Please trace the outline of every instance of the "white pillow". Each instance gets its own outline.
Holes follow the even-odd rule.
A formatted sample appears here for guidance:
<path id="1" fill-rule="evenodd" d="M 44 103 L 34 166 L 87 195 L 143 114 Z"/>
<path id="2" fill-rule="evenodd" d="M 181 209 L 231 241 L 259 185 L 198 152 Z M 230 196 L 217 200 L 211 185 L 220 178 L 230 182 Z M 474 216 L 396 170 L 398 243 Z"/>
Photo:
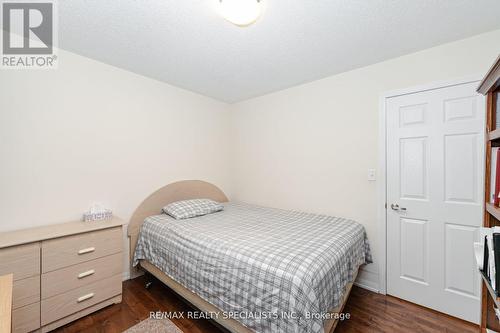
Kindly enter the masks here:
<path id="1" fill-rule="evenodd" d="M 223 205 L 215 201 L 208 199 L 194 199 L 188 200 L 174 202 L 169 204 L 162 209 L 165 213 L 177 219 L 185 219 L 204 215 L 209 214 L 223 210 Z"/>

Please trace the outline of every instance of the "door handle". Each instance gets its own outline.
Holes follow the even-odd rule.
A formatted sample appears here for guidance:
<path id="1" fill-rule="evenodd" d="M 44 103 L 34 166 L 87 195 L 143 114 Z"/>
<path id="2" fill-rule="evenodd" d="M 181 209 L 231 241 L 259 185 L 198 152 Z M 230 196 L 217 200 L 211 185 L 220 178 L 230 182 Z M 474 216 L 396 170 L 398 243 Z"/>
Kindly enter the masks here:
<path id="1" fill-rule="evenodd" d="M 391 209 L 395 211 L 405 211 L 408 210 L 404 207 L 401 207 L 397 204 L 391 204 Z"/>

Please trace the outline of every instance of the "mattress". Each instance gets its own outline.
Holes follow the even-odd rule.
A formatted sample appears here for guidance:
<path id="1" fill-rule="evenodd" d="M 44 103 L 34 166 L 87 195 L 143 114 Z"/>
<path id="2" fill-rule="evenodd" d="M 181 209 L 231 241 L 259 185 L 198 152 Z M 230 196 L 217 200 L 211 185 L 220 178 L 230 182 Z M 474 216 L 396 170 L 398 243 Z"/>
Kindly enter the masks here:
<path id="1" fill-rule="evenodd" d="M 233 318 L 256 332 L 266 333 L 271 332 L 316 333 L 323 332 L 323 324 L 327 317 L 328 310 L 339 306 L 348 283 L 352 281 L 360 265 L 372 262 L 365 229 L 362 225 L 349 219 L 263 207 L 244 203 L 230 202 L 224 204 L 224 211 L 190 219 L 176 220 L 165 214 L 148 217 L 142 225 L 134 255 L 134 266 L 142 259 L 147 260 L 173 279 L 205 300 L 224 311 L 225 318 Z"/>

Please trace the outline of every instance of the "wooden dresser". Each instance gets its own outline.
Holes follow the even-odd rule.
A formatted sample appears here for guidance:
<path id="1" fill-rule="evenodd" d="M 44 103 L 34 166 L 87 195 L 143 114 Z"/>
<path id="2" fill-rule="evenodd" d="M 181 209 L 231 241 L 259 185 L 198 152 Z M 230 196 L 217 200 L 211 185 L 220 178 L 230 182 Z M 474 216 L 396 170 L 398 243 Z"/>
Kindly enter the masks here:
<path id="1" fill-rule="evenodd" d="M 123 244 L 122 220 L 116 217 L 111 220 L 98 222 L 74 222 L 0 233 L 0 275 L 13 273 L 12 320 L 12 332 L 19 333 L 35 331 L 47 332 L 111 304 L 121 302 L 123 262 L 122 250 Z"/>
<path id="2" fill-rule="evenodd" d="M 13 275 L 11 274 L 0 276 L 0 333 L 11 333 L 11 325 L 12 299 L 12 295 Z"/>

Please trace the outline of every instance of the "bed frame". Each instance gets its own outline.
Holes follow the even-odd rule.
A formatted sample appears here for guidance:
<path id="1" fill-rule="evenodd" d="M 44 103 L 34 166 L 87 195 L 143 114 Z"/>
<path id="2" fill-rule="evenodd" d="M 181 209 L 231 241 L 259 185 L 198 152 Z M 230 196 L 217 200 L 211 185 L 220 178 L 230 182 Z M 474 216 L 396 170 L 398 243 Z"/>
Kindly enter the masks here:
<path id="1" fill-rule="evenodd" d="M 160 214 L 162 207 L 168 204 L 176 201 L 200 198 L 206 198 L 221 202 L 227 202 L 228 200 L 225 194 L 216 186 L 210 183 L 198 180 L 186 180 L 169 184 L 153 193 L 141 203 L 132 216 L 128 228 L 128 235 L 130 243 L 130 259 L 132 260 L 137 242 L 140 229 L 145 219 L 149 216 Z M 219 308 L 206 301 L 174 280 L 164 273 L 158 268 L 146 260 L 141 260 L 139 265 L 143 270 L 147 271 L 173 290 L 182 297 L 201 311 L 206 312 L 223 312 Z M 232 333 L 255 333 L 234 319 L 226 319 L 221 316 L 217 316 L 214 320 Z M 341 305 L 329 312 L 334 313 L 340 313 L 343 309 L 347 300 L 353 284 L 349 283 L 343 297 Z M 333 332 L 338 324 L 338 320 L 330 319 L 325 322 L 325 333 Z"/>

